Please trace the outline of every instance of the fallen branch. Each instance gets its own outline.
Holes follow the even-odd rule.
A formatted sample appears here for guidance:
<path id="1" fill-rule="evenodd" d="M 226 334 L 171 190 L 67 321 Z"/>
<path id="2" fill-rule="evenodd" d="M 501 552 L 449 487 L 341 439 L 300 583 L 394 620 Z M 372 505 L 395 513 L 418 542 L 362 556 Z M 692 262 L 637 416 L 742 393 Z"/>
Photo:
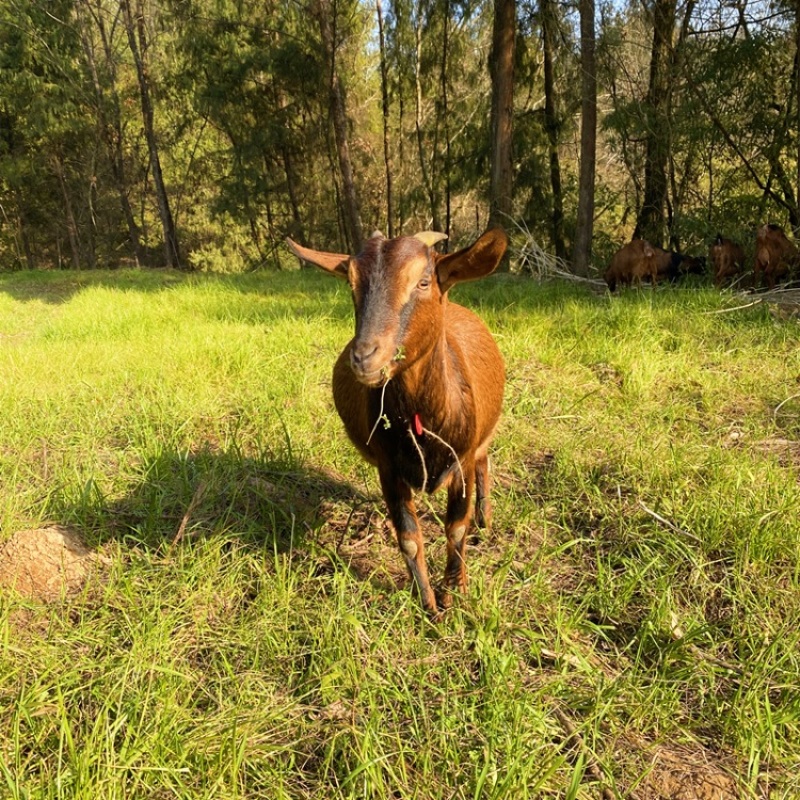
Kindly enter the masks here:
<path id="1" fill-rule="evenodd" d="M 710 315 L 723 314 L 746 309 L 759 305 L 765 302 L 761 297 L 752 302 L 747 304 L 734 307 L 705 312 L 704 315 Z"/>
<path id="2" fill-rule="evenodd" d="M 794 399 L 800 397 L 800 393 L 796 393 L 791 395 L 785 399 L 780 403 L 776 407 L 773 412 L 773 420 L 777 420 L 777 415 L 779 411 L 785 404 Z"/>
<path id="3" fill-rule="evenodd" d="M 512 240 L 511 248 L 519 265 L 521 270 L 526 271 L 541 280 L 556 277 L 605 289 L 606 285 L 604 281 L 576 275 L 571 271 L 570 264 L 563 259 L 545 251 L 538 243 L 523 221 L 509 217 L 509 221 L 515 226 L 524 242 L 521 246 L 517 246 Z"/>
<path id="4" fill-rule="evenodd" d="M 193 513 L 203 496 L 207 487 L 206 481 L 201 481 L 194 493 L 189 505 L 182 519 L 179 527 L 170 545 L 174 546 L 180 542 L 184 536 L 189 521 Z"/>
<path id="5" fill-rule="evenodd" d="M 639 506 L 647 513 L 659 522 L 675 532 L 685 536 L 700 544 L 702 543 L 699 537 L 692 533 L 680 528 L 673 523 L 646 506 L 642 501 L 639 501 Z"/>

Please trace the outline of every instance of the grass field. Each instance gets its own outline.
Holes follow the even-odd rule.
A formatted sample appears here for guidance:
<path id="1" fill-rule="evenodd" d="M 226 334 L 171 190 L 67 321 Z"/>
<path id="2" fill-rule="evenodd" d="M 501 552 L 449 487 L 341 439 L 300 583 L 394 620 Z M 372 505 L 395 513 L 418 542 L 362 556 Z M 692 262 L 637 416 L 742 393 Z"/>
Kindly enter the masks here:
<path id="1" fill-rule="evenodd" d="M 469 591 L 439 625 L 429 623 L 413 598 L 384 513 L 375 476 L 346 440 L 330 399 L 329 370 L 353 328 L 347 287 L 311 271 L 224 277 L 133 271 L 0 275 L 0 544 L 21 531 L 58 523 L 78 534 L 96 557 L 97 569 L 79 592 L 44 604 L 5 588 L 0 595 L 0 797 L 19 798 L 641 798 L 799 798 L 800 777 L 800 323 L 765 304 L 718 313 L 747 301 L 708 289 L 662 287 L 607 297 L 580 287 L 501 276 L 455 290 L 454 298 L 477 309 L 497 336 L 509 368 L 505 410 L 495 445 L 494 529 L 468 549 Z M 445 549 L 438 520 L 444 497 L 422 498 L 433 576 L 441 576 Z"/>

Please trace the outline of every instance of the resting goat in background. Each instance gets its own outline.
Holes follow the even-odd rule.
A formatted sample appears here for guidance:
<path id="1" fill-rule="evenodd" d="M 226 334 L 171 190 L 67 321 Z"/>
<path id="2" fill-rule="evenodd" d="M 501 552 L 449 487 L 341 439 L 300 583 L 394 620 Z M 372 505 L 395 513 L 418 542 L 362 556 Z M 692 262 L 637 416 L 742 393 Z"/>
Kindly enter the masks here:
<path id="1" fill-rule="evenodd" d="M 338 358 L 333 371 L 333 401 L 351 440 L 367 461 L 377 467 L 384 499 L 409 571 L 426 610 L 434 617 L 452 604 L 451 590 L 466 590 L 465 543 L 472 515 L 471 500 L 474 489 L 477 524 L 489 527 L 491 514 L 488 448 L 500 416 L 505 376 L 503 359 L 491 334 L 476 314 L 448 300 L 447 291 L 456 283 L 482 278 L 495 270 L 507 247 L 507 236 L 499 229 L 491 229 L 468 248 L 449 255 L 436 254 L 432 246 L 446 236 L 429 232 L 389 240 L 374 233 L 357 257 L 311 250 L 286 240 L 295 255 L 347 281 L 352 289 L 356 322 L 355 335 Z M 432 492 L 445 485 L 449 495 L 446 514 L 447 558 L 443 588 L 438 603 L 429 578 L 422 535 L 412 495 L 413 490 Z"/>

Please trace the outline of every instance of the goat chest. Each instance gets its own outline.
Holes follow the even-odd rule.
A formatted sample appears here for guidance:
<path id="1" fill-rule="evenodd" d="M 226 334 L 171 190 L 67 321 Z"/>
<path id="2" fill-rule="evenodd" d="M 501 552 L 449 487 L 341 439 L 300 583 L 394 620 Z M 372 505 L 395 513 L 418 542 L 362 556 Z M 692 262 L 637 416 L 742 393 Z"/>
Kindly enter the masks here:
<path id="1" fill-rule="evenodd" d="M 368 447 L 379 463 L 385 459 L 391 463 L 393 469 L 411 489 L 432 493 L 446 483 L 451 476 L 459 470 L 459 458 L 465 451 L 471 438 L 468 422 L 470 414 L 445 414 L 439 409 L 432 411 L 423 403 L 416 404 L 403 397 L 391 397 L 387 391 L 381 405 L 381 391 L 375 390 L 370 399 L 370 419 L 376 421 Z"/>

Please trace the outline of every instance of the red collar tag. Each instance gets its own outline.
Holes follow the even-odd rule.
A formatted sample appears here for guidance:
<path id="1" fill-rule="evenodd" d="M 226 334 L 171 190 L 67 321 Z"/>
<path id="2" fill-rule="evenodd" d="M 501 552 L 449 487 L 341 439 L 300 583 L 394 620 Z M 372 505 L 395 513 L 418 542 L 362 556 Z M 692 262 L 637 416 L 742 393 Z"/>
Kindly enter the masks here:
<path id="1" fill-rule="evenodd" d="M 423 426 L 419 414 L 414 414 L 413 420 L 414 428 L 415 432 L 417 436 L 421 436 L 423 433 Z"/>

